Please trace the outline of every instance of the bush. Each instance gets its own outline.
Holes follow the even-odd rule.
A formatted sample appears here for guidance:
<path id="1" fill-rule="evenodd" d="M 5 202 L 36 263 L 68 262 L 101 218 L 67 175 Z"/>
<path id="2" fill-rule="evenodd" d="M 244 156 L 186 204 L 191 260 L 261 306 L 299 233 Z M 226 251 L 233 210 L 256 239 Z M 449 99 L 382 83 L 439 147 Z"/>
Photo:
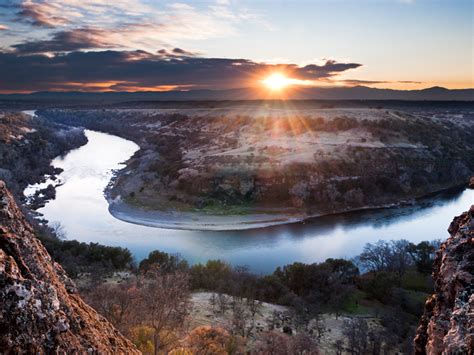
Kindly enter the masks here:
<path id="1" fill-rule="evenodd" d="M 71 277 L 77 277 L 79 273 L 92 273 L 96 276 L 104 276 L 112 272 L 133 268 L 134 261 L 131 252 L 126 248 L 106 246 L 95 243 L 86 243 L 73 240 L 61 240 L 53 235 L 44 232 L 38 233 L 38 237 L 46 248 L 54 260 L 63 266 L 67 273 Z"/>
<path id="2" fill-rule="evenodd" d="M 139 264 L 139 271 L 145 274 L 152 269 L 158 268 L 160 272 L 165 273 L 171 273 L 179 271 L 183 272 L 187 271 L 189 267 L 187 261 L 183 259 L 180 255 L 171 255 L 165 252 L 156 250 L 151 252 L 150 251 L 148 258 L 142 260 Z"/>

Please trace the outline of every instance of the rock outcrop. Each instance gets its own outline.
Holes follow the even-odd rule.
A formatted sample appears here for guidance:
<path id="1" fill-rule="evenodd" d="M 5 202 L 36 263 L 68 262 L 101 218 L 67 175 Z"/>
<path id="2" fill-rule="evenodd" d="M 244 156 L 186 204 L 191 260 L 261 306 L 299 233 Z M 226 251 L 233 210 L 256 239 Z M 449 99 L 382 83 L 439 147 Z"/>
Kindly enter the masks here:
<path id="1" fill-rule="evenodd" d="M 435 284 L 435 292 L 426 302 L 424 314 L 420 322 L 415 340 L 415 354 L 474 354 L 474 218 L 474 204 L 470 210 L 455 218 L 448 229 L 451 236 L 442 245 L 437 253 L 434 265 L 433 277 Z"/>
<path id="2" fill-rule="evenodd" d="M 472 176 L 469 181 L 468 186 L 469 188 L 474 189 L 474 176 Z"/>
<path id="3" fill-rule="evenodd" d="M 74 284 L 67 276 L 61 266 L 53 261 L 47 251 L 36 237 L 32 228 L 27 222 L 4 183 L 0 180 L 0 306 L 1 310 L 0 321 L 0 353 L 125 353 L 130 354 L 139 353 L 135 346 L 108 322 L 81 299 Z"/>

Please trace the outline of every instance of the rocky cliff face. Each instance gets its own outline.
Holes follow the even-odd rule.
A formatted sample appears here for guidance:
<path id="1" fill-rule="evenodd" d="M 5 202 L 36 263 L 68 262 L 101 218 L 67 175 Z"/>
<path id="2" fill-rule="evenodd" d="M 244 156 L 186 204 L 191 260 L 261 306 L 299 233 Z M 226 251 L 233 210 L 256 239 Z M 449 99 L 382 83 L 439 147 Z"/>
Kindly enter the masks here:
<path id="1" fill-rule="evenodd" d="M 73 283 L 67 276 L 61 266 L 53 261 L 44 247 L 36 238 L 32 228 L 27 222 L 4 183 L 0 180 L 0 353 L 140 353 L 133 344 L 119 333 L 107 320 L 82 301 Z"/>
<path id="2" fill-rule="evenodd" d="M 418 328 L 415 340 L 415 350 L 417 354 L 474 354 L 474 218 L 474 204 L 470 210 L 455 218 L 449 228 L 450 237 L 442 245 L 435 260 L 433 276 L 435 284 L 435 292 L 426 302 L 425 311 Z"/>

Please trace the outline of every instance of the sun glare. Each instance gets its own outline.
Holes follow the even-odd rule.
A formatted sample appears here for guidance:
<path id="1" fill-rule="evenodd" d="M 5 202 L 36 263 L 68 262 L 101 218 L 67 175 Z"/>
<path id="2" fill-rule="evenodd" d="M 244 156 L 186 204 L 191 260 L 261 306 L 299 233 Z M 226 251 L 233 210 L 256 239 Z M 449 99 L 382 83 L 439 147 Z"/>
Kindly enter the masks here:
<path id="1" fill-rule="evenodd" d="M 267 77 L 266 79 L 262 80 L 262 83 L 270 89 L 273 90 L 280 90 L 292 84 L 292 79 L 289 78 L 280 73 L 274 73 Z"/>

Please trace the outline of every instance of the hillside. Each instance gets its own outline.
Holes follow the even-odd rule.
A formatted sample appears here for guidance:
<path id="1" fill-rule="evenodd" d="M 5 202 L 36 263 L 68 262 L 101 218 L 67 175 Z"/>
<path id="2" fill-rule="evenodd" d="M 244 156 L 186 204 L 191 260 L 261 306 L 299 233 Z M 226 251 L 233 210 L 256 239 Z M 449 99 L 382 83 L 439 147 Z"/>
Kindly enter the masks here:
<path id="1" fill-rule="evenodd" d="M 39 113 L 47 120 L 75 126 L 82 126 L 118 135 L 135 141 L 141 148 L 127 163 L 127 167 L 118 173 L 110 191 L 111 212 L 119 218 L 154 225 L 204 229 L 233 229 L 271 223 L 279 223 L 325 214 L 391 205 L 457 186 L 465 185 L 474 171 L 473 121 L 467 116 L 453 114 L 445 115 L 435 111 L 426 112 L 355 108 L 278 108 L 237 106 L 209 109 L 174 109 L 44 110 Z"/>
<path id="2" fill-rule="evenodd" d="M 6 94 L 0 95 L 0 100 L 19 101 L 35 100 L 39 102 L 53 100 L 57 102 L 66 101 L 92 101 L 101 102 L 134 101 L 147 101 L 176 100 L 180 101 L 193 100 L 251 100 L 282 99 L 281 94 L 269 92 L 260 88 L 236 88 L 223 90 L 197 89 L 184 91 L 142 92 L 109 92 L 99 93 L 77 92 L 36 92 L 29 94 Z M 360 86 L 352 87 L 326 87 L 302 88 L 285 94 L 284 100 L 384 100 L 459 101 L 474 101 L 474 89 L 448 89 L 441 87 L 434 87 L 418 90 L 404 90 L 382 89 Z"/>

